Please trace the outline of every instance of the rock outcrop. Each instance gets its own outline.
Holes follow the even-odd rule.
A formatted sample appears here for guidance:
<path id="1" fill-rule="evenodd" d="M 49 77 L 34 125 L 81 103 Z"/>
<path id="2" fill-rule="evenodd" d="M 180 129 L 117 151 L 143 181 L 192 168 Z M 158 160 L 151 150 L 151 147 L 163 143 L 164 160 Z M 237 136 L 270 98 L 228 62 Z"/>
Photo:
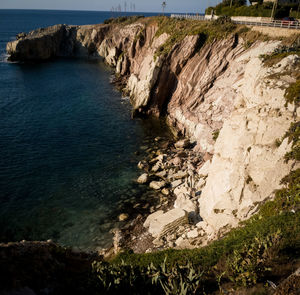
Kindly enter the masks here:
<path id="1" fill-rule="evenodd" d="M 235 35 L 209 42 L 203 42 L 201 35 L 187 36 L 173 45 L 166 54 L 159 54 L 160 47 L 168 41 L 170 36 L 166 33 L 158 33 L 159 25 L 154 22 L 139 21 L 126 26 L 118 25 L 71 26 L 62 25 L 38 30 L 22 36 L 18 40 L 8 44 L 7 49 L 11 60 L 40 60 L 64 56 L 101 58 L 116 69 L 116 74 L 125 91 L 130 97 L 135 112 L 157 115 L 166 115 L 169 124 L 181 134 L 190 138 L 195 145 L 194 150 L 208 155 L 209 160 L 199 171 L 202 177 L 198 185 L 203 191 L 198 201 L 202 221 L 201 226 L 211 240 L 220 232 L 238 225 L 239 221 L 249 218 L 256 210 L 259 203 L 273 196 L 273 191 L 280 187 L 280 181 L 293 167 L 293 163 L 284 163 L 284 155 L 291 147 L 285 139 L 278 148 L 275 144 L 276 139 L 281 138 L 292 122 L 299 120 L 300 112 L 291 104 L 286 105 L 284 94 L 286 87 L 296 81 L 289 73 L 299 70 L 300 61 L 298 55 L 290 55 L 274 66 L 269 68 L 263 65 L 260 55 L 270 53 L 280 45 L 280 41 L 257 41 L 249 48 L 245 48 L 243 39 Z M 194 204 L 190 204 L 183 193 L 179 193 L 175 205 L 179 210 L 194 211 Z M 164 184 L 150 183 L 156 189 L 162 188 Z M 174 159 L 174 166 L 179 160 Z"/>

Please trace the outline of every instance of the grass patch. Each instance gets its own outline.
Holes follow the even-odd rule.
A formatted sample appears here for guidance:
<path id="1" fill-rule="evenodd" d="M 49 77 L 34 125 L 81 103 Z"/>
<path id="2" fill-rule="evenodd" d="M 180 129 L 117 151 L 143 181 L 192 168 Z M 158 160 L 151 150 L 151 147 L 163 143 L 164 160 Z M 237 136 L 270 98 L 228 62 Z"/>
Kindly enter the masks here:
<path id="1" fill-rule="evenodd" d="M 292 150 L 285 155 L 285 159 L 287 162 L 291 160 L 295 160 L 299 161 L 300 159 L 300 142 L 299 138 L 300 132 L 300 122 L 296 122 L 296 123 L 291 124 L 291 126 L 287 132 L 285 136 L 286 137 L 288 138 L 290 144 L 292 141 Z M 300 178 L 299 181 L 298 188 L 299 190 L 300 182 Z"/>
<path id="2" fill-rule="evenodd" d="M 144 16 L 140 16 L 139 15 L 135 16 L 123 16 L 115 18 L 112 18 L 104 20 L 104 24 L 117 24 L 128 25 L 138 21 L 139 20 L 143 18 L 144 18 Z"/>
<path id="3" fill-rule="evenodd" d="M 216 141 L 219 135 L 220 131 L 221 130 L 215 130 L 214 132 L 213 130 L 212 137 L 213 135 L 213 140 Z"/>
<path id="4" fill-rule="evenodd" d="M 219 16 L 223 15 L 232 16 L 241 16 L 264 17 L 271 17 L 272 9 L 272 3 L 264 3 L 256 5 L 252 5 L 248 6 L 244 5 L 234 5 L 230 8 L 230 2 L 225 3 L 221 3 L 213 7 L 208 7 L 205 12 L 205 13 L 210 15 L 213 9 L 215 14 Z M 276 11 L 275 18 L 282 18 L 286 16 L 289 16 L 291 8 L 294 10 L 290 16 L 296 16 L 297 8 L 297 4 L 295 5 L 278 5 Z"/>
<path id="5" fill-rule="evenodd" d="M 298 107 L 300 103 L 300 80 L 295 81 L 297 82 L 291 84 L 286 90 L 285 92 L 285 96 L 287 103 L 292 103 L 296 105 Z M 300 55 L 300 50 L 299 53 Z"/>
<path id="6" fill-rule="evenodd" d="M 205 42 L 211 42 L 218 39 L 223 39 L 234 33 L 237 27 L 236 25 L 230 22 L 218 23 L 220 22 L 209 22 L 179 19 L 164 17 L 157 17 L 156 22 L 158 26 L 158 29 L 155 36 L 158 37 L 164 33 L 167 33 L 169 36 L 168 40 L 159 48 L 155 54 L 155 57 L 162 55 L 166 55 L 170 52 L 174 45 L 179 43 L 187 36 L 196 35 L 200 35 L 199 46 L 197 47 L 201 48 Z"/>
<path id="7" fill-rule="evenodd" d="M 294 55 L 295 54 L 299 56 L 300 58 L 300 36 L 298 35 L 297 35 L 285 40 L 285 44 L 287 44 L 290 42 L 292 42 L 288 45 L 284 45 L 281 46 L 277 48 L 270 54 L 265 54 L 260 56 L 263 62 L 266 66 L 270 67 L 276 64 L 282 60 L 284 58 L 290 55 Z"/>

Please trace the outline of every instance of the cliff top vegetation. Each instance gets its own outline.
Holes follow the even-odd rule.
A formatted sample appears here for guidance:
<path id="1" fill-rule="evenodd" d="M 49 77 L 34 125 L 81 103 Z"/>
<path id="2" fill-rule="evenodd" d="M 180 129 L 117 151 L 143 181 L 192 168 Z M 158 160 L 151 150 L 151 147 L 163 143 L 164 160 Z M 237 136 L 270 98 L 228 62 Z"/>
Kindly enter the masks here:
<path id="1" fill-rule="evenodd" d="M 257 1 L 259 4 L 247 6 L 243 1 L 233 1 L 233 4 L 231 6 L 231 1 L 224 1 L 219 4 L 213 7 L 208 7 L 205 12 L 207 14 L 211 14 L 213 9 L 215 14 L 219 16 L 223 15 L 232 16 L 241 16 L 264 17 L 271 17 L 272 12 L 273 4 L 272 2 L 267 2 L 263 3 L 263 1 Z M 290 5 L 279 4 L 276 9 L 275 18 L 282 18 L 286 16 L 297 17 L 297 8 L 298 4 L 288 4 Z"/>

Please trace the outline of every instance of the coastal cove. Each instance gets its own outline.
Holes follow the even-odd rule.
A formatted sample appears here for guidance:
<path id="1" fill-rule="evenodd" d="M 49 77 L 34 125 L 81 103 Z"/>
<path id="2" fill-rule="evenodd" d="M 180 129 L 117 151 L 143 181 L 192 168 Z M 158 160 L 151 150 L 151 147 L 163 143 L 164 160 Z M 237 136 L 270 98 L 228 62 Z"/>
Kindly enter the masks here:
<path id="1" fill-rule="evenodd" d="M 53 150 L 66 141 L 70 143 L 68 134 L 79 134 L 74 145 L 68 144 L 63 158 L 81 159 L 88 167 L 87 173 L 79 172 L 76 165 L 58 166 L 58 175 L 48 164 L 49 178 L 62 189 L 61 180 L 70 179 L 74 182 L 69 188 L 79 188 L 79 194 L 57 194 L 57 208 L 69 209 L 63 196 L 75 197 L 77 223 L 65 224 L 67 233 L 79 233 L 84 237 L 105 237 L 104 229 L 114 228 L 113 247 L 101 249 L 101 240 L 95 240 L 96 247 L 63 247 L 51 241 L 27 241 L 0 243 L 0 287 L 11 292 L 28 290 L 34 294 L 44 294 L 44 289 L 51 294 L 68 294 L 70 290 L 77 294 L 219 294 L 244 295 L 264 294 L 277 295 L 298 294 L 300 282 L 300 165 L 300 32 L 289 34 L 278 28 L 262 30 L 233 23 L 230 18 L 224 16 L 212 21 L 196 21 L 163 16 L 145 17 L 134 16 L 110 19 L 101 24 L 75 26 L 60 24 L 17 35 L 16 40 L 7 43 L 6 49 L 10 63 L 3 63 L 30 72 L 41 67 L 37 76 L 25 85 L 34 94 L 33 90 L 47 90 L 45 96 L 29 109 L 30 115 L 35 108 L 53 110 L 45 124 L 47 129 L 53 126 L 52 118 L 57 118 L 54 135 L 46 146 Z M 50 219 L 64 225 L 64 218 L 56 210 Z M 50 89 L 61 90 L 63 85 L 67 90 L 63 99 Z M 98 219 L 104 211 L 102 225 L 85 221 Z M 48 154 L 43 154 L 43 161 L 48 160 Z M 55 164 L 56 155 L 49 160 Z M 51 77 L 59 78 L 51 84 Z M 100 151 L 99 146 L 107 147 Z"/>
<path id="2" fill-rule="evenodd" d="M 59 244 L 85 250 L 93 250 L 111 245 L 112 237 L 110 230 L 120 225 L 118 215 L 126 211 L 132 214 L 132 208 L 146 193 L 150 202 L 149 188 L 137 184 L 136 180 L 139 175 L 137 164 L 157 136 L 170 137 L 169 132 L 159 120 L 151 120 L 131 119 L 131 106 L 128 99 L 123 98 L 111 83 L 112 70 L 101 61 L 68 59 L 61 59 L 51 63 L 9 63 L 5 61 L 5 46 L 17 33 L 52 24 L 65 22 L 77 24 L 85 24 L 91 22 L 100 22 L 109 17 L 110 13 L 39 11 L 0 11 L 1 60 L 0 65 L 0 103 L 1 125 L 0 186 L 1 190 L 0 227 L 1 242 L 28 240 L 46 240 L 51 239 Z M 16 19 L 12 22 L 7 20 Z"/>

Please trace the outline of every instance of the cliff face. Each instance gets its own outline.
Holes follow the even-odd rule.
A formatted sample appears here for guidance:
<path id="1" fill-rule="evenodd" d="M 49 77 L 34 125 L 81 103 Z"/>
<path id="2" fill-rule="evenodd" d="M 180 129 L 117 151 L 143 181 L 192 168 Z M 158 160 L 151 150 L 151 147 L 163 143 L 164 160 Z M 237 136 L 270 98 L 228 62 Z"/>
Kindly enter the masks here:
<path id="1" fill-rule="evenodd" d="M 140 21 L 126 26 L 114 25 L 103 25 L 72 27 L 61 25 L 43 30 L 39 30 L 8 44 L 7 50 L 13 60 L 48 59 L 57 56 L 68 56 L 98 58 L 102 57 L 110 65 L 115 67 L 117 76 L 124 85 L 124 91 L 129 94 L 134 110 L 142 113 L 167 116 L 167 121 L 183 135 L 189 137 L 196 142 L 195 150 L 214 156 L 199 173 L 207 181 L 199 200 L 200 215 L 204 219 L 201 225 L 211 239 L 220 231 L 237 225 L 239 221 L 250 217 L 256 210 L 259 203 L 268 198 L 272 197 L 273 191 L 279 187 L 280 180 L 292 169 L 292 163 L 284 163 L 284 155 L 291 147 L 285 139 L 278 148 L 275 144 L 276 139 L 281 138 L 292 122 L 299 120 L 300 113 L 290 104 L 286 106 L 284 96 L 285 88 L 295 80 L 289 73 L 299 70 L 299 57 L 292 54 L 270 68 L 264 66 L 259 56 L 273 51 L 281 43 L 278 41 L 256 42 L 246 50 L 243 40 L 234 35 L 211 42 L 204 42 L 202 35 L 190 35 L 175 43 L 166 54 L 159 54 L 162 46 L 168 42 L 170 37 L 167 33 L 157 34 L 159 28 L 157 24 L 146 24 Z M 214 130 L 220 133 L 216 141 L 212 138 Z"/>

